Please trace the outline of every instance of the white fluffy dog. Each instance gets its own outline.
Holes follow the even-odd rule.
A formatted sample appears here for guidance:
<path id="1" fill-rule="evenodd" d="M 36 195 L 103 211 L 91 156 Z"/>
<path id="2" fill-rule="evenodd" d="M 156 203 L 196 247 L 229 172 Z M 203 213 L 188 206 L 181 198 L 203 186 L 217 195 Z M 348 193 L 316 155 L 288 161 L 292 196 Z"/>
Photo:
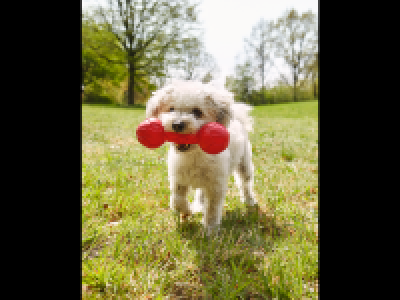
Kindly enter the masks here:
<path id="1" fill-rule="evenodd" d="M 228 91 L 218 89 L 209 84 L 187 81 L 175 81 L 158 91 L 149 99 L 146 109 L 146 116 L 160 119 L 165 131 L 170 131 L 182 133 L 196 133 L 201 126 L 209 122 L 218 122 L 226 127 L 230 135 L 230 140 L 227 149 L 216 155 L 204 153 L 198 144 L 171 144 L 168 155 L 168 173 L 170 185 L 170 208 L 180 212 L 186 216 L 198 212 L 203 212 L 203 224 L 209 233 L 220 226 L 223 205 L 226 195 L 229 176 L 233 173 L 240 192 L 241 201 L 250 206 L 257 204 L 253 191 L 253 179 L 254 167 L 252 163 L 252 149 L 248 137 L 248 131 L 252 130 L 252 119 L 248 113 L 252 108 L 246 104 L 234 102 L 233 95 Z M 189 187 L 196 189 L 194 202 L 190 204 L 187 199 Z"/>

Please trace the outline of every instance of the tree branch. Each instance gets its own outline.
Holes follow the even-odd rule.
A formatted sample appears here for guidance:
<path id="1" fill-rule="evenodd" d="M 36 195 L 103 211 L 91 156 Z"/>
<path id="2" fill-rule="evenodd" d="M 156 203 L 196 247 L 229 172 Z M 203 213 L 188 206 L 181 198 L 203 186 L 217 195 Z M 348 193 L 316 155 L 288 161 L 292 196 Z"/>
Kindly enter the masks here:
<path id="1" fill-rule="evenodd" d="M 109 62 L 111 63 L 120 64 L 126 64 L 126 61 L 119 61 L 113 60 L 107 57 L 101 53 L 97 52 L 99 50 L 103 48 L 101 47 L 96 47 L 88 44 L 87 46 L 93 50 L 96 51 L 97 56 L 98 56 L 103 59 L 104 59 Z"/>

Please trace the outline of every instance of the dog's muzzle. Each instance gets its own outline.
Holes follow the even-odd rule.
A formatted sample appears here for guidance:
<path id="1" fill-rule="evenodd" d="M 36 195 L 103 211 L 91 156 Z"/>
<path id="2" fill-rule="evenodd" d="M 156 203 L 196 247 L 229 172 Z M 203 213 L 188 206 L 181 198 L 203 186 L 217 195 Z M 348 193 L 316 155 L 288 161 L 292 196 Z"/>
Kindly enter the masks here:
<path id="1" fill-rule="evenodd" d="M 172 129 L 176 132 L 181 132 L 185 129 L 186 125 L 184 122 L 180 121 L 175 121 L 172 125 Z"/>
<path id="2" fill-rule="evenodd" d="M 182 152 L 184 152 L 190 149 L 192 145 L 190 144 L 176 144 L 177 151 L 178 150 Z"/>
<path id="3" fill-rule="evenodd" d="M 176 121 L 172 124 L 172 128 L 175 132 L 179 133 L 183 132 L 186 127 L 186 125 L 184 122 L 180 121 Z M 176 144 L 176 148 L 181 152 L 184 152 L 190 149 L 191 148 L 191 144 Z"/>

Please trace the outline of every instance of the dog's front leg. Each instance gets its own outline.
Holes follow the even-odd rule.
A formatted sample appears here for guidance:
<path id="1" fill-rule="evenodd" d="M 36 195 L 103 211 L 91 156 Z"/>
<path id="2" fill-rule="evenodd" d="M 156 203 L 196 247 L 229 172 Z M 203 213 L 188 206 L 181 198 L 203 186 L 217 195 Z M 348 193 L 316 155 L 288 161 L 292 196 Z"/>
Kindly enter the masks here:
<path id="1" fill-rule="evenodd" d="M 192 213 L 196 213 L 203 212 L 204 200 L 204 193 L 202 189 L 198 188 L 196 190 L 193 202 L 191 204 L 190 208 Z"/>
<path id="2" fill-rule="evenodd" d="M 170 208 L 173 210 L 180 212 L 185 215 L 189 215 L 190 213 L 189 205 L 187 199 L 188 190 L 188 186 L 182 185 L 175 182 L 172 182 L 170 187 L 171 191 L 170 200 Z"/>
<path id="3" fill-rule="evenodd" d="M 203 218 L 203 224 L 207 230 L 207 234 L 211 234 L 213 231 L 218 230 L 220 223 L 221 223 L 222 211 L 223 206 L 226 194 L 227 187 L 224 185 L 220 185 L 216 184 L 208 187 L 204 190 L 205 194 L 205 198 Z"/>

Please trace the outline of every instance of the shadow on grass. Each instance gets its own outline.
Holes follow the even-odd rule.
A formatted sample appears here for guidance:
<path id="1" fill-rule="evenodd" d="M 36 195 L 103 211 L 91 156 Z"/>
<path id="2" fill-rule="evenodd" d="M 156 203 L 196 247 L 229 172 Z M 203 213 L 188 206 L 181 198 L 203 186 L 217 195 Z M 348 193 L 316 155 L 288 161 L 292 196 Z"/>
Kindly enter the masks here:
<path id="1" fill-rule="evenodd" d="M 263 264 L 263 257 L 255 254 L 260 253 L 266 254 L 274 251 L 273 246 L 277 240 L 286 238 L 285 229 L 277 225 L 274 219 L 261 212 L 244 212 L 239 208 L 234 210 L 226 211 L 222 219 L 220 230 L 218 234 L 210 237 L 206 237 L 202 224 L 191 220 L 182 223 L 177 227 L 181 237 L 189 242 L 189 246 L 197 252 L 196 258 L 202 285 L 206 295 L 195 297 L 191 295 L 192 299 L 272 299 L 272 295 L 281 299 L 288 299 L 289 292 L 282 287 L 275 287 L 274 293 L 269 285 L 272 280 L 270 275 L 258 270 L 257 265 Z M 181 295 L 189 293 L 175 289 L 175 295 Z"/>

